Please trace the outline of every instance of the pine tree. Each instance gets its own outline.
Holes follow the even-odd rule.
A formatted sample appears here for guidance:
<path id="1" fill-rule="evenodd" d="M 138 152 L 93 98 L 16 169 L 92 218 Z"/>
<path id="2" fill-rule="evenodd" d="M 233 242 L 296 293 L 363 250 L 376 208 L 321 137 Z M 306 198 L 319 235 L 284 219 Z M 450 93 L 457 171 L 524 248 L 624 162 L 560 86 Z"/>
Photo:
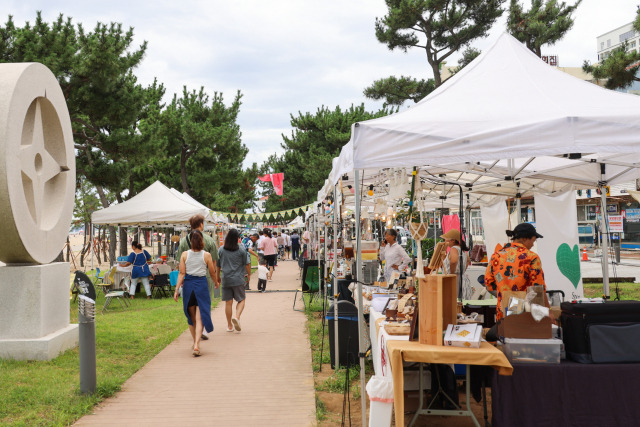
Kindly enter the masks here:
<path id="1" fill-rule="evenodd" d="M 552 45 L 562 38 L 572 28 L 574 21 L 572 15 L 583 0 L 577 0 L 573 6 L 567 6 L 565 2 L 560 2 L 556 0 L 531 0 L 531 8 L 526 12 L 518 0 L 511 0 L 507 25 L 507 31 L 524 44 L 539 57 L 541 56 L 541 46 L 546 45 Z"/>
<path id="2" fill-rule="evenodd" d="M 403 76 L 399 78 L 393 76 L 376 81 L 364 91 L 365 96 L 375 99 L 385 99 L 387 104 L 400 105 L 408 99 L 417 102 L 443 83 L 440 74 L 440 67 L 447 58 L 476 39 L 487 36 L 491 27 L 503 12 L 502 5 L 505 0 L 386 0 L 388 14 L 376 20 L 375 31 L 377 39 L 391 50 L 399 49 L 405 53 L 412 48 L 423 49 L 433 74 L 433 79 L 421 80 Z"/>
<path id="3" fill-rule="evenodd" d="M 630 49 L 626 41 L 623 45 L 611 51 L 609 55 L 598 64 L 592 64 L 588 61 L 584 61 L 583 68 L 584 71 L 592 74 L 594 78 L 601 80 L 605 80 L 605 87 L 609 89 L 623 89 L 640 80 L 637 74 L 640 67 L 640 53 Z M 635 32 L 640 33 L 640 8 L 639 6 L 633 25 Z"/>

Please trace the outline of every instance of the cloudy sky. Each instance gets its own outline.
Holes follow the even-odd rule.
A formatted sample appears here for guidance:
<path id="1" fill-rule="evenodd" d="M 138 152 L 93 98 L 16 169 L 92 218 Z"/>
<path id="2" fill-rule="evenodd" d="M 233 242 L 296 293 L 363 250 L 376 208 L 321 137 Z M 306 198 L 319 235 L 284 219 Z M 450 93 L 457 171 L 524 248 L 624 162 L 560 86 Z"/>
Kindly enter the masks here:
<path id="1" fill-rule="evenodd" d="M 3 23 L 10 14 L 18 25 L 34 20 L 36 11 L 41 10 L 49 23 L 62 13 L 91 30 L 97 22 L 119 22 L 134 29 L 136 45 L 148 40 L 147 55 L 137 72 L 140 82 L 151 83 L 155 77 L 166 86 L 168 100 L 185 85 L 190 89 L 204 88 L 208 93 L 221 92 L 229 102 L 238 89 L 244 94 L 239 120 L 244 142 L 250 150 L 245 163 L 262 162 L 269 154 L 281 152 L 282 133 L 291 133 L 290 114 L 314 112 L 321 106 L 346 108 L 364 103 L 369 110 L 377 110 L 382 104 L 365 99 L 361 91 L 374 80 L 391 75 L 424 78 L 432 77 L 424 53 L 416 50 L 406 53 L 390 51 L 375 39 L 374 19 L 386 13 L 385 0 L 249 0 L 114 1 L 4 0 L 0 6 Z M 557 54 L 561 66 L 581 66 L 584 60 L 596 61 L 596 37 L 633 20 L 639 0 L 583 0 L 577 12 L 574 27 L 565 38 L 554 46 L 543 48 L 543 54 Z M 506 17 L 502 17 L 487 39 L 477 41 L 474 46 L 484 51 L 504 30 Z M 448 64 L 455 65 L 459 56 L 453 56 Z"/>

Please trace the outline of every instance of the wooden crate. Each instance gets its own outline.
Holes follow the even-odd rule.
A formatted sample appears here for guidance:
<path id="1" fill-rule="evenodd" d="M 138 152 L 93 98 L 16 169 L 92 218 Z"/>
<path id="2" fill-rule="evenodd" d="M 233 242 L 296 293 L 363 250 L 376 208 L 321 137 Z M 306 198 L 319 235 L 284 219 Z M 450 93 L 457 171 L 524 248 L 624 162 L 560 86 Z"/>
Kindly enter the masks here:
<path id="1" fill-rule="evenodd" d="M 446 328 L 448 324 L 456 324 L 457 318 L 457 275 L 428 275 L 420 279 L 419 288 L 419 340 L 421 344 L 438 345 L 443 345 L 443 332 Z"/>

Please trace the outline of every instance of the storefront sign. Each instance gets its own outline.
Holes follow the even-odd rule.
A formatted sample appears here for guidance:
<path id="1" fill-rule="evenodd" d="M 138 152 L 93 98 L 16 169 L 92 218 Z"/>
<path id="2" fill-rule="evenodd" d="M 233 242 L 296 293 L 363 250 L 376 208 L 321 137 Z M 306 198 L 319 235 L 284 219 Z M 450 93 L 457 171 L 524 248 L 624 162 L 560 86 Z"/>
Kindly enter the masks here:
<path id="1" fill-rule="evenodd" d="M 607 205 L 607 213 L 611 214 L 612 213 L 618 213 L 618 205 L 616 204 L 612 205 Z"/>
<path id="2" fill-rule="evenodd" d="M 633 208 L 629 208 L 624 211 L 625 212 L 626 220 L 630 222 L 640 222 L 640 209 Z"/>
<path id="3" fill-rule="evenodd" d="M 623 228 L 623 216 L 621 215 L 610 215 L 608 216 L 609 224 L 609 232 L 616 233 L 621 233 L 624 231 Z"/>

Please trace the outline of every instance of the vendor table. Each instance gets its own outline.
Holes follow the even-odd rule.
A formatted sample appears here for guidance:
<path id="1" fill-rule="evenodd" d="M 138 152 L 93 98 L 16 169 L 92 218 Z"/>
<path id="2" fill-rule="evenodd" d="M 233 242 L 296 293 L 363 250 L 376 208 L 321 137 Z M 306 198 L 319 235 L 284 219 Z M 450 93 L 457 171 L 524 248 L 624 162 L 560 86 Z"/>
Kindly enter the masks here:
<path id="1" fill-rule="evenodd" d="M 421 414 L 446 415 L 466 415 L 471 417 L 477 426 L 479 425 L 470 409 L 470 395 L 469 390 L 470 382 L 468 365 L 479 365 L 492 366 L 502 375 L 511 375 L 513 368 L 502 352 L 486 342 L 482 342 L 480 348 L 468 348 L 444 346 L 428 345 L 410 341 L 387 341 L 387 348 L 390 361 L 393 379 L 395 414 L 395 422 L 396 426 L 404 425 L 404 396 L 403 392 L 404 384 L 403 362 L 414 362 L 444 364 L 462 364 L 467 365 L 467 376 L 466 411 L 456 410 L 428 410 L 422 408 L 422 397 L 420 401 L 420 408 L 417 412 L 412 422 Z"/>
<path id="2" fill-rule="evenodd" d="M 582 364 L 570 361 L 563 361 L 559 364 L 515 364 L 512 377 L 504 377 L 493 374 L 492 383 L 492 423 L 493 427 L 518 426 L 533 426 L 537 427 L 552 426 L 610 427 L 640 425 L 640 401 L 636 392 L 640 379 L 640 364 Z"/>

